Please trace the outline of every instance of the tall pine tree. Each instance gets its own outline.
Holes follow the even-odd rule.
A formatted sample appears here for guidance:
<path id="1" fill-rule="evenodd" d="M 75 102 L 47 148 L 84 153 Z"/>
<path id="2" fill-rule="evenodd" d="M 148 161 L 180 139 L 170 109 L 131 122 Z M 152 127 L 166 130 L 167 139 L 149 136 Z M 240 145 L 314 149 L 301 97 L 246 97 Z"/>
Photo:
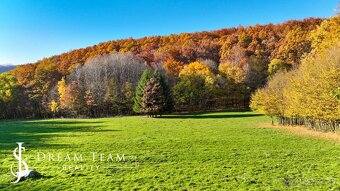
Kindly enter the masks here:
<path id="1" fill-rule="evenodd" d="M 133 110 L 138 113 L 143 113 L 151 115 L 160 115 L 166 112 L 172 111 L 174 107 L 174 101 L 172 95 L 171 90 L 167 82 L 167 79 L 158 71 L 152 72 L 146 69 L 143 74 L 137 87 L 136 92 L 134 99 L 134 103 Z"/>
<path id="2" fill-rule="evenodd" d="M 160 78 L 152 77 L 146 84 L 146 85 L 142 91 L 143 95 L 141 99 L 141 106 L 140 111 L 143 113 L 149 115 L 147 116 L 157 117 L 157 115 L 161 115 L 165 109 L 167 104 L 166 103 L 166 98 L 163 91 L 163 88 L 159 79 Z"/>
<path id="3" fill-rule="evenodd" d="M 143 73 L 139 82 L 138 86 L 137 86 L 135 95 L 134 100 L 133 111 L 137 113 L 139 113 L 140 112 L 141 104 L 142 93 L 143 89 L 145 86 L 147 82 L 152 76 L 152 72 L 150 70 L 146 69 Z"/>

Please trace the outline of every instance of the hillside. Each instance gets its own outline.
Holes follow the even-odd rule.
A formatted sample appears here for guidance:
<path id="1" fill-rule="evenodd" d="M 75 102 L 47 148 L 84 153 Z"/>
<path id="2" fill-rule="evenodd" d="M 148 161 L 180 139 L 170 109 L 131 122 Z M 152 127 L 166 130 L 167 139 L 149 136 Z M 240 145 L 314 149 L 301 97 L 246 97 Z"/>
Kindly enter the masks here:
<path id="1" fill-rule="evenodd" d="M 104 42 L 90 47 L 82 48 L 58 55 L 43 59 L 35 63 L 21 66 L 13 72 L 19 79 L 24 78 L 23 86 L 33 80 L 34 73 L 37 66 L 50 62 L 56 66 L 59 74 L 64 75 L 68 74 L 77 64 L 81 64 L 96 56 L 112 53 L 122 53 L 131 52 L 139 58 L 151 65 L 162 62 L 172 58 L 186 64 L 201 59 L 210 59 L 218 63 L 223 62 L 233 57 L 233 53 L 240 48 L 240 54 L 245 54 L 244 57 L 258 56 L 264 59 L 267 63 L 274 58 L 279 58 L 293 64 L 298 63 L 302 54 L 306 52 L 310 51 L 310 43 L 307 37 L 308 33 L 321 23 L 322 19 L 314 18 L 310 18 L 299 21 L 293 20 L 278 24 L 258 25 L 247 27 L 240 26 L 236 28 L 230 28 L 207 32 L 207 31 L 192 33 L 184 33 L 176 35 L 146 37 L 138 39 L 133 38 Z"/>
<path id="2" fill-rule="evenodd" d="M 207 32 L 185 33 L 175 35 L 146 37 L 138 39 L 127 39 L 105 42 L 89 47 L 75 50 L 48 58 L 43 59 L 35 63 L 20 66 L 13 70 L 6 76 L 2 76 L 1 81 L 8 84 L 5 91 L 13 93 L 4 95 L 3 102 L 4 108 L 0 118 L 69 116 L 70 117 L 98 117 L 133 114 L 132 107 L 135 101 L 136 88 L 145 69 L 161 71 L 169 84 L 169 88 L 165 88 L 163 92 L 168 92 L 167 96 L 172 96 L 175 111 L 184 112 L 233 109 L 238 108 L 248 108 L 251 95 L 255 90 L 265 85 L 270 75 L 278 70 L 269 71 L 269 67 L 275 66 L 283 67 L 287 69 L 296 68 L 301 63 L 301 58 L 312 50 L 312 43 L 311 34 L 324 20 L 316 18 L 309 18 L 299 21 L 293 20 L 278 24 L 257 25 L 245 27 L 230 28 Z"/>

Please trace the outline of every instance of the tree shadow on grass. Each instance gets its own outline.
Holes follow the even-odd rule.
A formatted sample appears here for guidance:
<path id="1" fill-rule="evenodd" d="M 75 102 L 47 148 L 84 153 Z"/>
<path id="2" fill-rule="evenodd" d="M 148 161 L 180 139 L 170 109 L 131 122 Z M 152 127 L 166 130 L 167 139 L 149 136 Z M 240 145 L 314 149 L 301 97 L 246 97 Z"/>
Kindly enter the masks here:
<path id="1" fill-rule="evenodd" d="M 244 118 L 251 117 L 264 116 L 261 114 L 250 113 L 244 112 L 246 113 L 233 113 L 213 114 L 205 113 L 191 114 L 173 115 L 168 115 L 162 116 L 162 118 L 169 119 L 211 119 L 230 118 Z"/>
<path id="2" fill-rule="evenodd" d="M 24 121 L 27 123 L 32 123 L 40 125 L 72 125 L 77 124 L 75 125 L 88 124 L 95 124 L 93 125 L 102 123 L 104 122 L 96 121 L 90 121 L 86 120 L 86 121 L 81 120 L 83 121 L 77 120 L 73 121 L 63 120 L 40 120 L 42 121 L 36 120 L 38 121 Z M 70 120 L 72 120 L 71 118 Z"/>
<path id="3" fill-rule="evenodd" d="M 50 139 L 61 137 L 80 137 L 84 135 L 83 133 L 90 132 L 113 132 L 121 130 L 109 129 L 102 129 L 103 125 L 100 124 L 103 122 L 91 121 L 74 121 L 52 120 L 54 121 L 46 120 L 40 120 L 34 121 L 24 120 L 20 120 L 16 121 L 15 120 L 11 121 L 2 121 L 0 125 L 0 150 L 6 150 L 15 148 L 17 142 L 24 142 L 26 146 L 32 149 L 37 148 L 41 149 L 46 148 L 54 149 L 63 148 L 70 148 L 78 146 L 70 143 L 51 144 L 45 143 Z"/>

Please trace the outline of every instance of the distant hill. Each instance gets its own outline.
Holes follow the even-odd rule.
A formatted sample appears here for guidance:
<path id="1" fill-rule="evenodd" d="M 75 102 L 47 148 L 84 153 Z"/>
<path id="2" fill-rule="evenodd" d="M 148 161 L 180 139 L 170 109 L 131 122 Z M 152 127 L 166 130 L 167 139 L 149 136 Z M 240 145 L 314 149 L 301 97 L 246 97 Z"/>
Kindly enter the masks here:
<path id="1" fill-rule="evenodd" d="M 13 65 L 0 65 L 0 73 L 2 73 L 13 69 L 17 66 Z"/>
<path id="2" fill-rule="evenodd" d="M 17 112 L 13 108 L 4 114 L 2 118 L 35 117 L 49 117 L 60 104 L 65 106 L 65 116 L 104 116 L 122 114 L 126 111 L 132 112 L 130 103 L 131 99 L 126 97 L 127 92 L 132 96 L 140 76 L 138 70 L 143 62 L 151 68 L 163 69 L 172 85 L 172 90 L 176 90 L 179 96 L 184 92 L 190 92 L 177 100 L 178 111 L 185 111 L 204 108 L 221 109 L 240 108 L 247 107 L 252 93 L 259 87 L 263 87 L 267 82 L 269 65 L 274 60 L 290 68 L 295 67 L 300 64 L 301 57 L 312 50 L 312 40 L 310 36 L 322 23 L 330 21 L 317 18 L 308 18 L 303 20 L 292 20 L 277 24 L 256 25 L 245 27 L 241 26 L 213 31 L 206 31 L 190 33 L 173 34 L 166 36 L 153 36 L 136 39 L 132 38 L 103 42 L 93 46 L 78 49 L 43 59 L 37 62 L 19 66 L 9 72 L 14 76 L 21 93 L 13 103 L 17 104 Z M 201 80 L 201 74 L 199 80 L 178 76 L 183 71 L 188 74 L 204 71 L 209 80 L 209 85 L 205 85 L 205 81 Z M 108 54 L 113 54 L 118 69 L 101 68 L 110 58 Z M 62 78 L 67 80 L 59 83 L 65 93 L 65 99 L 61 102 L 59 90 L 56 85 Z M 195 94 L 195 102 L 186 101 L 192 94 Z M 96 70 L 93 76 L 89 75 L 92 70 Z M 83 68 L 81 64 L 92 64 Z M 76 73 L 72 71 L 77 67 Z M 121 64 L 127 64 L 124 68 Z M 180 99 L 185 100 L 183 104 Z M 126 57 L 129 53 L 131 57 Z M 124 107 L 120 104 L 124 102 Z"/>
<path id="3" fill-rule="evenodd" d="M 123 53 L 130 52 L 150 65 L 164 62 L 172 59 L 187 64 L 201 59 L 205 60 L 208 59 L 217 63 L 221 63 L 229 61 L 233 59 L 237 62 L 241 61 L 240 56 L 246 60 L 251 57 L 261 58 L 267 66 L 272 59 L 277 58 L 291 64 L 295 64 L 299 62 L 301 56 L 311 50 L 310 41 L 308 38 L 308 33 L 317 28 L 323 20 L 318 18 L 309 18 L 302 20 L 292 20 L 282 23 L 277 24 L 257 25 L 245 27 L 242 26 L 222 29 L 213 31 L 206 31 L 191 33 L 172 34 L 167 36 L 153 36 L 136 39 L 132 38 L 103 42 L 96 45 L 78 49 L 43 59 L 37 62 L 23 65 L 17 68 L 12 72 L 18 79 L 20 85 L 27 87 L 31 85 L 36 71 L 46 67 L 49 63 L 55 65 L 58 73 L 57 76 L 50 75 L 51 79 L 55 79 L 60 80 L 60 76 L 64 76 L 70 73 L 75 66 L 81 63 L 85 63 L 89 60 L 97 56 L 112 53 Z M 241 65 L 245 63 L 240 62 Z"/>

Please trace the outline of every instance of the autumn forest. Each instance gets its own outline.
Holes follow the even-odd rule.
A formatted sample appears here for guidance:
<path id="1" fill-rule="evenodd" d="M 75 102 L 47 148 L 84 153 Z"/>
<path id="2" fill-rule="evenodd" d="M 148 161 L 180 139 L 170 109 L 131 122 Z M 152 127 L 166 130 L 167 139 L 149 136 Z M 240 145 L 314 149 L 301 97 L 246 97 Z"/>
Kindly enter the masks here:
<path id="1" fill-rule="evenodd" d="M 25 64 L 0 75 L 0 119 L 23 118 L 83 117 L 103 117 L 121 115 L 143 114 L 153 117 L 172 112 L 212 111 L 250 108 L 274 118 L 284 125 L 303 125 L 320 130 L 333 131 L 340 128 L 340 77 L 340 15 L 328 19 L 310 18 L 302 20 L 292 20 L 282 23 L 222 29 L 217 31 L 175 34 L 167 36 L 155 36 L 136 39 L 132 38 L 106 42 L 43 59 L 35 63 Z"/>

